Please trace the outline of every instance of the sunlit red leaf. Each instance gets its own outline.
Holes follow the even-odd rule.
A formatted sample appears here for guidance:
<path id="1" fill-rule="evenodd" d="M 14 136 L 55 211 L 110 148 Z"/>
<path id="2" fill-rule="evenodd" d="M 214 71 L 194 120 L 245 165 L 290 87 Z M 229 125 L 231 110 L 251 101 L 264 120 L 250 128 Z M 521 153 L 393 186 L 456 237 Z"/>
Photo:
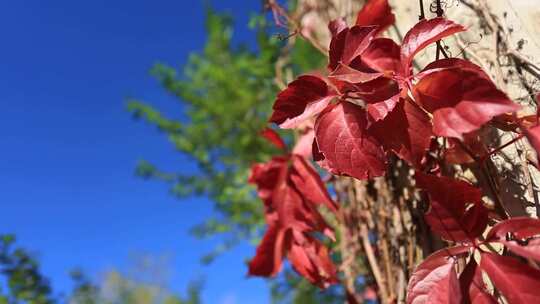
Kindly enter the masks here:
<path id="1" fill-rule="evenodd" d="M 371 73 L 363 72 L 352 68 L 343 64 L 341 62 L 333 72 L 329 74 L 328 79 L 335 81 L 347 82 L 352 84 L 361 83 L 367 82 L 376 79 L 384 74 L 376 72 Z"/>
<path id="2" fill-rule="evenodd" d="M 540 220 L 526 217 L 516 217 L 501 222 L 494 226 L 489 232 L 486 238 L 489 241 L 494 241 L 502 243 L 509 249 L 515 253 L 528 258 L 532 258 L 540 261 Z M 510 239 L 507 238 L 508 234 L 512 236 Z"/>
<path id="3" fill-rule="evenodd" d="M 479 159 L 490 152 L 488 150 L 483 143 L 478 133 L 479 132 L 472 132 L 463 135 L 462 141 L 453 138 L 449 138 L 447 142 L 447 147 L 444 153 L 444 157 L 446 161 L 450 164 L 459 164 L 472 163 L 476 161 L 475 158 Z"/>
<path id="4" fill-rule="evenodd" d="M 461 304 L 461 297 L 460 286 L 455 269 L 456 260 L 455 256 L 466 254 L 469 249 L 463 245 L 459 247 L 447 248 L 440 250 L 429 256 L 415 269 L 409 281 L 407 289 L 407 298 L 406 303 L 411 304 L 426 304 L 430 303 L 437 304 Z"/>
<path id="5" fill-rule="evenodd" d="M 502 91 L 498 90 L 490 80 L 478 76 L 477 72 L 466 69 L 450 68 L 432 72 L 424 75 L 422 79 L 414 86 L 414 98 L 428 111 L 433 113 L 433 130 L 436 135 L 461 139 L 463 134 L 476 130 L 496 116 L 509 112 L 514 112 L 520 108 L 517 104 L 513 103 Z"/>
<path id="6" fill-rule="evenodd" d="M 287 158 L 285 157 L 278 156 L 273 158 L 269 161 L 265 163 L 254 164 L 251 169 L 251 173 L 249 177 L 248 182 L 257 185 L 258 196 L 264 201 L 267 206 L 272 202 L 269 201 L 276 186 L 280 180 L 284 176 L 286 168 Z"/>
<path id="7" fill-rule="evenodd" d="M 486 285 L 483 280 L 481 271 L 473 257 L 471 259 L 461 274 L 459 278 L 462 294 L 462 298 L 463 304 L 496 304 L 497 300 L 489 293 Z"/>
<path id="8" fill-rule="evenodd" d="M 489 76 L 485 73 L 481 67 L 468 60 L 457 58 L 443 58 L 445 59 L 440 59 L 430 63 L 425 67 L 422 71 L 415 75 L 415 77 L 421 78 L 425 75 L 435 71 L 451 68 L 458 68 L 461 70 L 466 70 L 474 73 L 479 77 L 489 80 L 491 80 Z"/>
<path id="9" fill-rule="evenodd" d="M 356 25 L 363 26 L 376 25 L 380 27 L 376 30 L 381 33 L 395 22 L 395 17 L 388 3 L 388 0 L 369 0 L 363 7 L 359 12 L 357 16 Z"/>
<path id="10" fill-rule="evenodd" d="M 337 205 L 331 198 L 326 188 L 319 175 L 315 170 L 303 157 L 293 156 L 292 160 L 291 179 L 298 190 L 303 196 L 307 200 L 316 204 L 322 204 L 335 213 L 337 210 Z"/>
<path id="11" fill-rule="evenodd" d="M 338 282 L 336 269 L 330 258 L 328 250 L 320 241 L 310 236 L 303 235 L 299 233 L 294 233 L 293 235 L 294 241 L 288 254 L 288 258 L 296 271 L 313 284 L 321 288 L 326 288 L 330 285 Z"/>
<path id="12" fill-rule="evenodd" d="M 265 128 L 260 134 L 276 147 L 279 149 L 285 150 L 286 149 L 286 145 L 283 141 L 282 139 L 277 132 L 272 129 L 268 128 Z"/>
<path id="13" fill-rule="evenodd" d="M 292 151 L 292 154 L 300 155 L 307 159 L 311 158 L 312 156 L 312 146 L 314 139 L 314 132 L 313 128 L 309 128 L 305 130 L 304 130 L 300 137 L 297 141 Z"/>
<path id="14" fill-rule="evenodd" d="M 405 36 L 401 48 L 401 60 L 404 73 L 409 74 L 411 63 L 415 55 L 430 44 L 453 34 L 460 32 L 465 31 L 464 27 L 449 20 L 439 17 L 428 20 L 426 19 L 419 21 Z"/>
<path id="15" fill-rule="evenodd" d="M 400 95 L 395 95 L 385 100 L 367 104 L 367 110 L 370 116 L 374 121 L 378 121 L 384 119 L 389 113 L 393 111 L 396 105 L 400 103 Z"/>
<path id="16" fill-rule="evenodd" d="M 337 35 L 342 31 L 348 28 L 347 24 L 345 20 L 341 18 L 334 20 L 329 23 L 328 28 L 332 36 L 333 37 Z"/>
<path id="17" fill-rule="evenodd" d="M 491 253 L 481 253 L 480 268 L 486 272 L 495 286 L 510 303 L 515 304 L 540 303 L 540 271 L 525 264 L 514 258 Z"/>
<path id="18" fill-rule="evenodd" d="M 400 46 L 396 44 L 393 40 L 386 38 L 377 38 L 372 40 L 372 41 L 366 50 L 362 54 L 361 58 L 363 63 L 374 70 L 380 72 L 385 72 L 389 71 L 398 73 L 401 71 L 400 50 Z"/>
<path id="19" fill-rule="evenodd" d="M 384 152 L 379 142 L 372 136 L 366 132 L 367 124 L 366 112 L 360 107 L 348 102 L 340 102 L 339 104 L 333 105 L 320 114 L 315 124 L 315 135 L 318 148 L 332 174 L 347 175 L 360 179 L 365 179 L 377 176 L 381 176 L 385 173 L 386 165 Z"/>
<path id="20" fill-rule="evenodd" d="M 321 79 L 317 77 L 308 75 L 298 77 L 298 79 L 290 83 L 286 89 L 279 93 L 273 107 L 273 112 L 270 121 L 277 124 L 282 128 L 294 128 L 306 120 L 321 112 L 330 102 L 334 96 L 330 91 L 326 83 Z"/>
<path id="21" fill-rule="evenodd" d="M 428 192 L 430 199 L 430 209 L 426 215 L 426 219 L 431 229 L 445 239 L 453 242 L 472 241 L 483 232 L 487 224 L 488 216 L 487 209 L 482 205 L 481 193 L 479 189 L 465 182 L 446 177 L 439 177 L 418 172 L 415 176 L 418 187 Z"/>
<path id="22" fill-rule="evenodd" d="M 331 71 L 335 70 L 340 62 L 346 65 L 348 65 L 368 47 L 376 32 L 376 27 L 370 27 L 352 26 L 354 27 L 342 29 L 337 35 L 333 36 L 330 44 L 328 69 Z"/>
<path id="23" fill-rule="evenodd" d="M 274 225 L 270 225 L 257 249 L 255 257 L 249 262 L 249 275 L 258 276 L 274 276 L 281 270 L 283 257 L 286 249 L 284 245 L 285 232 Z"/>
<path id="24" fill-rule="evenodd" d="M 369 129 L 370 133 L 374 135 L 382 144 L 386 150 L 392 151 L 401 158 L 413 165 L 419 165 L 429 146 L 433 135 L 431 129 L 431 123 L 427 114 L 409 100 L 401 100 L 397 106 L 383 119 L 373 124 Z"/>

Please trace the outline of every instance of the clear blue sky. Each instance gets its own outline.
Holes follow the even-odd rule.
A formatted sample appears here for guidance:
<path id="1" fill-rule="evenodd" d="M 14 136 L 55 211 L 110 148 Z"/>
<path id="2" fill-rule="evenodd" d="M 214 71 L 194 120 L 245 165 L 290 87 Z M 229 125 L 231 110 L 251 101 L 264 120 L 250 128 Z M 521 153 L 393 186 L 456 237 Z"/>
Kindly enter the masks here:
<path id="1" fill-rule="evenodd" d="M 254 250 L 246 244 L 223 256 L 208 268 L 199 264 L 199 257 L 213 248 L 219 240 L 201 241 L 190 237 L 187 230 L 211 214 L 211 204 L 202 197 L 180 202 L 169 195 L 166 185 L 142 180 L 133 175 L 137 159 L 146 158 L 164 167 L 191 171 L 192 165 L 179 155 L 154 128 L 131 119 L 125 108 L 125 97 L 135 97 L 149 101 L 167 113 L 181 112 L 181 105 L 163 92 L 148 72 L 153 63 L 160 61 L 179 66 L 184 63 L 189 53 L 202 48 L 205 42 L 203 1 L 171 0 L 102 0 L 84 1 L 62 0 L 18 0 L 0 2 L 0 186 L 0 233 L 16 233 L 20 244 L 36 253 L 56 292 L 66 292 L 71 285 L 68 275 L 69 269 L 79 266 L 94 277 L 112 267 L 125 267 L 132 253 L 170 254 L 174 257 L 172 286 L 176 290 L 183 291 L 187 281 L 206 274 L 205 303 L 266 303 L 269 295 L 263 280 L 245 278 L 244 260 L 253 254 Z M 249 12 L 259 9 L 260 1 L 231 0 L 213 2 L 216 9 L 234 12 L 239 27 L 235 34 L 238 40 L 253 41 L 253 36 L 245 27 Z"/>

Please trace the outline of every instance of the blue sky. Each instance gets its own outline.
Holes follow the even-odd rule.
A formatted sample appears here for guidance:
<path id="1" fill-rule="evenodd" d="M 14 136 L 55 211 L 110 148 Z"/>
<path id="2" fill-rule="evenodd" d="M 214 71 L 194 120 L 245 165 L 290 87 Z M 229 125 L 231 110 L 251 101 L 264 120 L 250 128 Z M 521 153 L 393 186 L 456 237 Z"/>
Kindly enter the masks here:
<path id="1" fill-rule="evenodd" d="M 166 185 L 139 179 L 133 173 L 137 159 L 146 158 L 163 167 L 192 170 L 193 166 L 177 153 L 155 129 L 143 123 L 133 121 L 125 109 L 126 96 L 149 101 L 167 113 L 180 113 L 181 105 L 163 92 L 147 71 L 157 61 L 182 66 L 190 52 L 201 49 L 205 42 L 203 1 L 178 0 L 105 0 L 83 1 L 61 0 L 18 0 L 0 2 L 0 126 L 0 205 L 0 233 L 16 233 L 20 244 L 36 253 L 56 292 L 66 292 L 71 285 L 67 272 L 74 267 L 81 267 L 94 278 L 111 267 L 124 268 L 132 253 L 167 254 L 173 257 L 172 287 L 181 292 L 189 280 L 206 275 L 204 297 L 205 303 L 266 303 L 269 296 L 263 280 L 245 278 L 244 260 L 253 254 L 254 249 L 246 245 L 240 246 L 207 267 L 199 265 L 199 257 L 213 248 L 219 240 L 201 241 L 188 236 L 188 229 L 201 221 L 211 213 L 211 204 L 202 197 L 179 202 L 169 195 Z M 249 12 L 259 9 L 260 1 L 231 0 L 213 2 L 217 9 L 233 12 L 239 26 L 235 34 L 237 40 L 252 41 L 253 37 L 246 27 Z"/>

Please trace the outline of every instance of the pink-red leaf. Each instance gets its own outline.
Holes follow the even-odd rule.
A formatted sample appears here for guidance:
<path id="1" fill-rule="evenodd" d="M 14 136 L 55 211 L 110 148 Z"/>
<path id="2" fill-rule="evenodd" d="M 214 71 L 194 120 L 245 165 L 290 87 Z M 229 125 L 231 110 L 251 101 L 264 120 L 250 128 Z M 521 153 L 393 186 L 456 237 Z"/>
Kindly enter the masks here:
<path id="1" fill-rule="evenodd" d="M 454 268 L 456 261 L 455 256 L 462 255 L 468 253 L 468 247 L 460 246 L 459 247 L 447 248 L 437 251 L 425 259 L 414 271 L 409 281 L 407 289 L 407 304 L 461 304 L 461 296 L 460 287 L 456 272 Z"/>
<path id="2" fill-rule="evenodd" d="M 312 147 L 314 139 L 314 130 L 311 128 L 307 128 L 309 129 L 304 130 L 300 137 L 297 141 L 293 149 L 292 154 L 294 154 L 302 156 L 307 159 L 311 158 L 312 156 Z"/>
<path id="3" fill-rule="evenodd" d="M 303 157 L 293 156 L 292 160 L 291 179 L 295 186 L 305 199 L 315 204 L 322 204 L 334 212 L 337 212 L 337 205 L 331 198 L 323 182 L 318 174 L 315 170 Z"/>
<path id="4" fill-rule="evenodd" d="M 249 262 L 249 275 L 266 277 L 270 276 L 274 276 L 280 271 L 285 250 L 284 245 L 285 232 L 276 227 L 278 226 L 270 225 L 256 251 L 256 256 Z"/>
<path id="5" fill-rule="evenodd" d="M 377 72 L 370 73 L 364 72 L 354 69 L 349 66 L 340 63 L 336 69 L 331 73 L 329 74 L 328 78 L 333 81 L 337 81 L 346 82 L 353 84 L 360 83 L 364 83 L 376 79 L 384 74 Z"/>
<path id="6" fill-rule="evenodd" d="M 498 90 L 490 80 L 480 76 L 477 72 L 469 69 L 449 68 L 428 73 L 414 86 L 414 98 L 428 111 L 433 113 L 434 134 L 439 136 L 450 137 L 461 139 L 463 134 L 476 130 L 496 116 L 509 112 L 514 112 L 520 108 L 517 104 L 513 103 L 502 91 Z"/>
<path id="7" fill-rule="evenodd" d="M 489 293 L 486 285 L 483 280 L 481 271 L 473 257 L 471 259 L 459 277 L 462 294 L 462 298 L 463 304 L 496 304 L 497 300 Z"/>
<path id="8" fill-rule="evenodd" d="M 529 238 L 535 236 L 540 235 L 540 220 L 538 219 L 526 217 L 514 217 L 501 222 L 494 226 L 489 232 L 486 238 L 489 241 L 496 239 L 501 239 L 505 238 L 508 233 L 512 233 L 516 238 L 521 239 Z"/>
<path id="9" fill-rule="evenodd" d="M 288 257 L 294 269 L 301 275 L 313 284 L 323 289 L 338 282 L 336 269 L 330 258 L 328 250 L 321 242 L 314 238 L 300 233 L 294 233 L 294 241 L 288 254 Z"/>
<path id="10" fill-rule="evenodd" d="M 406 100 L 401 100 L 397 106 L 382 120 L 375 123 L 369 128 L 370 132 L 380 141 L 386 150 L 390 150 L 400 157 L 408 162 L 412 165 L 419 165 L 429 146 L 432 137 L 431 124 L 430 120 L 426 113 L 408 99 Z"/>
<path id="11" fill-rule="evenodd" d="M 362 54 L 361 58 L 363 63 L 367 66 L 376 71 L 381 72 L 385 72 L 389 71 L 399 73 L 401 68 L 400 53 L 400 46 L 396 44 L 393 40 L 386 38 L 377 38 L 373 39 L 368 47 Z"/>
<path id="12" fill-rule="evenodd" d="M 493 241 L 502 243 L 509 249 L 515 253 L 528 258 L 532 258 L 540 261 L 540 220 L 526 217 L 515 217 L 499 223 L 492 228 L 486 237 L 487 241 Z M 511 239 L 507 239 L 508 234 L 511 234 Z"/>
<path id="13" fill-rule="evenodd" d="M 388 3 L 388 0 L 368 0 L 360 11 L 357 16 L 356 25 L 362 26 L 377 25 L 378 27 L 377 31 L 378 33 L 383 31 L 393 24 L 395 21 L 395 17 Z"/>
<path id="14" fill-rule="evenodd" d="M 431 207 L 426 215 L 426 219 L 431 229 L 445 239 L 454 242 L 471 242 L 484 231 L 487 224 L 488 216 L 487 210 L 482 203 L 480 190 L 465 182 L 442 176 L 438 177 L 417 172 L 415 176 L 418 187 L 427 191 L 429 195 Z M 467 208 L 470 204 L 471 208 Z"/>
<path id="15" fill-rule="evenodd" d="M 322 111 L 330 102 L 334 96 L 330 91 L 325 81 L 317 77 L 309 75 L 299 76 L 298 79 L 290 83 L 286 89 L 279 93 L 273 107 L 273 112 L 270 121 L 277 124 L 282 128 L 294 128 L 298 126 L 303 122 Z"/>
<path id="16" fill-rule="evenodd" d="M 365 111 L 360 107 L 348 102 L 341 102 L 330 107 L 320 114 L 315 124 L 315 135 L 318 148 L 320 152 L 319 156 L 324 157 L 325 164 L 333 174 L 344 175 L 348 175 L 360 179 L 365 179 L 377 176 L 381 176 L 385 173 L 386 165 L 384 152 L 379 142 L 366 131 L 367 125 L 367 120 Z"/>
<path id="17" fill-rule="evenodd" d="M 276 147 L 279 149 L 286 150 L 286 145 L 282 139 L 277 132 L 272 129 L 268 128 L 265 128 L 260 134 Z"/>
<path id="18" fill-rule="evenodd" d="M 405 35 L 401 49 L 401 60 L 403 67 L 403 71 L 409 76 L 411 63 L 415 55 L 420 51 L 429 45 L 441 39 L 459 32 L 465 31 L 464 27 L 449 20 L 440 17 L 428 20 L 424 19 L 419 22 Z"/>
<path id="19" fill-rule="evenodd" d="M 353 60 L 364 52 L 369 45 L 376 32 L 376 27 L 352 26 L 354 27 L 342 29 L 337 35 L 333 36 L 330 44 L 329 55 L 329 63 L 328 68 L 331 72 L 335 70 L 340 62 L 348 66 Z"/>
<path id="20" fill-rule="evenodd" d="M 509 302 L 507 303 L 518 304 L 540 303 L 540 270 L 534 269 L 514 258 L 491 253 L 481 253 L 480 268 L 487 273 L 489 277 L 495 286 Z"/>

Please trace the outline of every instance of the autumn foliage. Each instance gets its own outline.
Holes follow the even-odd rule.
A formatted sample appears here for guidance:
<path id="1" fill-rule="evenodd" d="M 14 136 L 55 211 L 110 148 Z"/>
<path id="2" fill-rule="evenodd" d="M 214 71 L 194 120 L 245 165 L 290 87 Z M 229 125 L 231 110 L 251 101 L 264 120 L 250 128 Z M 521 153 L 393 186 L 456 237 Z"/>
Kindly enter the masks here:
<path id="1" fill-rule="evenodd" d="M 401 44 L 383 36 L 386 29 L 394 23 L 395 17 L 387 1 L 369 1 L 358 14 L 355 25 L 349 26 L 342 19 L 329 23 L 331 39 L 328 51 L 327 75 L 313 74 L 301 75 L 278 94 L 269 121 L 284 129 L 294 129 L 302 135 L 290 153 L 275 131 L 268 129 L 262 134 L 284 152 L 265 163 L 254 164 L 249 181 L 257 186 L 258 195 L 263 201 L 268 228 L 249 267 L 250 275 L 274 276 L 281 270 L 283 258 L 287 258 L 295 270 L 313 284 L 322 288 L 341 282 L 328 245 L 335 240 L 334 230 L 325 219 L 329 214 L 340 220 L 338 213 L 339 206 L 329 193 L 311 160 L 333 176 L 347 176 L 360 180 L 367 180 L 386 175 L 393 157 L 400 159 L 410 167 L 419 193 L 429 199 L 429 208 L 423 217 L 431 232 L 443 240 L 447 246 L 427 256 L 413 271 L 408 283 L 406 303 L 498 303 L 500 294 L 510 303 L 540 303 L 540 220 L 527 217 L 513 217 L 505 211 L 502 201 L 486 202 L 482 188 L 472 182 L 454 177 L 443 168 L 453 164 L 480 163 L 497 151 L 491 151 L 481 143 L 478 133 L 483 127 L 512 132 L 519 138 L 526 137 L 533 148 L 540 152 L 540 127 L 536 126 L 537 117 L 520 117 L 517 112 L 521 107 L 500 90 L 481 67 L 465 59 L 449 58 L 437 47 L 437 59 L 423 67 L 413 68 L 416 54 L 443 39 L 466 30 L 463 26 L 442 17 L 421 20 L 406 33 Z"/>

